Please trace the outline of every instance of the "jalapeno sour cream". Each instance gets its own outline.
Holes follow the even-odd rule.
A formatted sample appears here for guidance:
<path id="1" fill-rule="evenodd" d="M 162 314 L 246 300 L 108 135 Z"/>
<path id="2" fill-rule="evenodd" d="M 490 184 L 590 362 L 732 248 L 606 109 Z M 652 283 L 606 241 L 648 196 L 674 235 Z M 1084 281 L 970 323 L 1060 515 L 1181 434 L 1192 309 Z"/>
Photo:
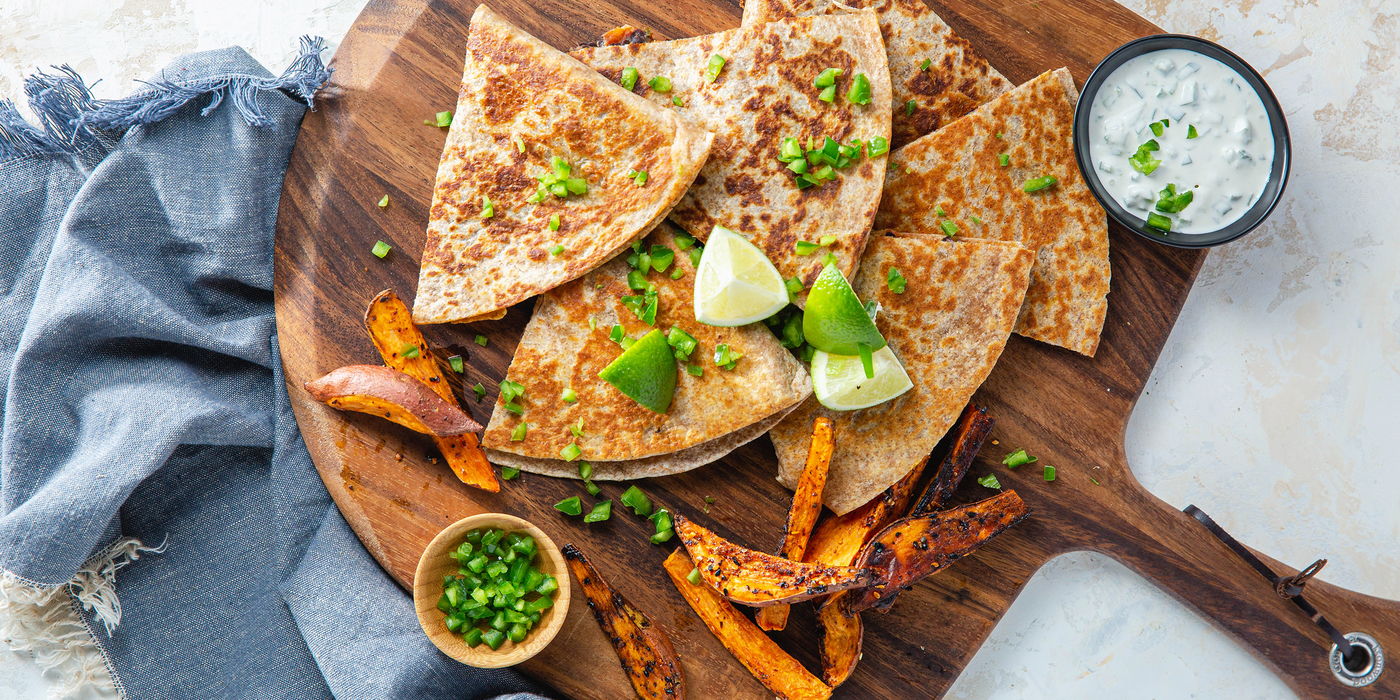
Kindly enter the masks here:
<path id="1" fill-rule="evenodd" d="M 1114 70 L 1100 88 L 1090 112 L 1090 155 L 1104 187 L 1125 209 L 1146 219 L 1150 227 L 1184 233 L 1210 233 L 1238 220 L 1264 191 L 1270 176 L 1275 148 L 1269 119 L 1259 95 L 1236 71 L 1215 59 L 1186 49 L 1163 49 L 1132 58 Z"/>

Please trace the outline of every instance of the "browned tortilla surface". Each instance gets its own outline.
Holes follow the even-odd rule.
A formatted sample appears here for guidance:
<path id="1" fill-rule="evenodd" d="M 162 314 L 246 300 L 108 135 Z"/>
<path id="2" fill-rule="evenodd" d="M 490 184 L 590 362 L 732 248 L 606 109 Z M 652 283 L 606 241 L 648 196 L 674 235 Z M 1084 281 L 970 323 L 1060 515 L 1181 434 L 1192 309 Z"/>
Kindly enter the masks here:
<path id="1" fill-rule="evenodd" d="M 987 104 L 967 116 L 894 152 L 876 224 L 877 228 L 930 233 L 938 232 L 943 221 L 954 222 L 961 236 L 1015 241 L 1037 253 L 1030 284 L 1014 330 L 1019 334 L 1093 357 L 1107 312 L 1110 286 L 1109 244 L 1106 215 L 1085 184 L 1076 162 L 1071 134 L 1077 94 L 1068 70 L 1060 69 L 1046 73 Z M 1026 181 L 1053 175 L 1059 182 L 1048 188 L 1029 193 L 1022 191 Z M 1001 154 L 1008 155 L 1008 166 L 1000 165 Z"/>
<path id="2" fill-rule="evenodd" d="M 522 416 L 513 415 L 498 401 L 483 439 L 493 462 L 558 476 L 578 476 L 578 465 L 560 459 L 560 450 L 575 442 L 599 479 L 621 479 L 668 474 L 700 466 L 761 435 L 763 430 L 744 430 L 779 415 L 811 394 L 808 372 L 761 322 L 731 329 L 697 323 L 692 304 L 695 273 L 686 252 L 677 251 L 675 260 L 665 272 L 651 272 L 647 279 L 658 288 L 658 309 L 654 326 L 647 325 L 620 301 L 623 296 L 637 294 L 626 286 L 629 267 L 623 255 L 575 281 L 540 296 L 506 376 L 525 387 Z M 614 323 L 622 325 L 627 336 L 637 339 L 653 329 L 680 327 L 700 342 L 688 362 L 704 369 L 701 377 L 692 376 L 678 362 L 676 395 L 667 414 L 657 414 L 633 401 L 596 375 L 623 351 L 609 336 Z M 724 370 L 712 362 L 716 345 L 723 343 L 744 354 L 734 370 Z M 643 242 L 646 250 L 654 243 L 677 248 L 669 226 L 660 226 Z M 530 424 L 524 441 L 511 441 L 511 433 L 521 421 Z M 577 402 L 564 402 L 562 393 L 571 387 L 577 394 Z M 575 437 L 568 428 L 582 420 L 583 437 Z M 678 268 L 685 272 L 679 280 L 669 277 Z"/>
<path id="3" fill-rule="evenodd" d="M 822 414 L 834 422 L 835 446 L 822 499 L 838 516 L 856 509 L 898 481 L 929 454 L 994 367 L 1005 346 L 1025 294 L 1034 257 L 1029 250 L 1010 242 L 898 234 L 877 231 L 871 238 L 853 287 L 862 301 L 877 300 L 881 307 L 876 323 L 913 382 L 913 388 L 890 402 L 857 411 L 831 411 L 811 398 L 770 431 L 780 466 L 779 481 L 795 489 L 805 462 L 813 420 Z M 893 266 L 907 279 L 904 293 L 893 293 L 886 281 Z"/>
<path id="4" fill-rule="evenodd" d="M 419 323 L 440 323 L 500 317 L 504 308 L 562 284 L 600 265 L 661 221 L 688 188 L 706 158 L 713 136 L 675 113 L 628 93 L 572 58 L 514 27 L 482 4 L 472 18 L 460 96 L 438 170 L 412 318 Z M 552 156 L 560 156 L 572 165 L 571 177 L 586 179 L 588 193 L 528 203 L 539 184 L 536 177 L 549 171 Z M 648 172 L 646 185 L 639 187 L 625 174 L 631 169 Z M 493 203 L 494 216 L 482 220 L 483 195 Z M 558 231 L 550 230 L 550 219 L 559 216 Z M 549 252 L 556 244 L 564 247 L 558 256 Z"/>
<path id="5" fill-rule="evenodd" d="M 871 9 L 877 13 L 889 60 L 893 96 L 892 145 L 896 148 L 953 121 L 1013 87 L 1012 83 L 990 66 L 971 45 L 960 37 L 921 0 L 851 0 L 838 5 L 826 0 L 747 0 L 744 4 L 743 27 L 791 17 L 846 12 L 844 8 Z M 911 101 L 915 104 L 911 112 L 906 105 Z"/>
<path id="6" fill-rule="evenodd" d="M 798 190 L 792 172 L 777 158 L 783 138 L 793 137 L 805 146 L 809 137 L 818 145 L 828 136 L 843 143 L 890 135 L 890 94 L 889 71 L 878 24 L 873 12 L 785 20 L 682 40 L 580 49 L 571 54 L 616 81 L 627 67 L 637 68 L 641 76 L 633 90 L 659 106 L 675 110 L 716 134 L 710 159 L 669 217 L 692 235 L 705 241 L 716 224 L 734 230 L 766 252 L 784 278 L 796 276 L 809 285 L 821 271 L 823 254 L 829 251 L 847 277 L 854 271 L 880 199 L 887 156 L 860 159 L 824 185 Z M 821 102 L 814 80 L 826 67 L 845 70 L 834 103 Z M 873 89 L 869 106 L 852 105 L 844 96 L 855 73 L 866 73 Z M 828 235 L 836 241 L 819 253 L 798 257 L 793 246 L 798 241 L 817 242 Z M 726 59 L 718 79 L 710 83 L 703 74 L 710 59 L 715 54 Z M 663 94 L 648 86 L 657 75 L 669 77 L 673 89 Z"/>

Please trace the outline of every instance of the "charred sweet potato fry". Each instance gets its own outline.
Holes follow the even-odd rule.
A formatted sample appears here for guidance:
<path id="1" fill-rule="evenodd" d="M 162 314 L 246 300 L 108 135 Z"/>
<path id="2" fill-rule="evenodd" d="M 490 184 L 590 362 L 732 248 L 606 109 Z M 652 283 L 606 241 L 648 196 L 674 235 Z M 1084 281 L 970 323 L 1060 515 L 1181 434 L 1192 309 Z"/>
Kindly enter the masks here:
<path id="1" fill-rule="evenodd" d="M 630 681 L 639 696 L 645 700 L 685 700 L 684 678 L 679 660 L 667 636 L 623 596 L 612 588 L 574 544 L 568 544 L 561 549 L 570 570 L 579 583 L 595 618 L 613 646 Z"/>
<path id="2" fill-rule="evenodd" d="M 965 409 L 957 425 L 953 442 L 933 479 L 909 515 L 923 515 L 937 510 L 951 498 L 993 427 L 994 419 L 987 415 L 986 409 L 969 404 Z"/>
<path id="3" fill-rule="evenodd" d="M 859 614 L 847 614 L 845 599 L 852 593 L 844 591 L 829 596 L 818 609 L 818 634 L 823 681 L 830 687 L 835 688 L 845 682 L 851 675 L 860 659 L 863 636 L 863 625 Z"/>
<path id="4" fill-rule="evenodd" d="M 455 404 L 445 401 L 428 386 L 404 373 L 381 366 L 367 365 L 353 365 L 335 369 L 324 376 L 306 383 L 305 387 L 312 397 L 335 408 L 377 415 L 417 432 L 440 436 L 448 436 L 481 430 L 481 426 Z"/>
<path id="5" fill-rule="evenodd" d="M 829 516 L 821 521 L 812 535 L 803 556 L 803 561 L 818 564 L 844 566 L 851 565 L 870 538 L 891 521 L 901 516 L 907 507 L 928 460 L 927 456 L 903 478 L 875 499 L 843 516 Z"/>
<path id="6" fill-rule="evenodd" d="M 688 578 L 695 569 L 689 557 L 677 548 L 664 562 L 665 569 L 683 598 L 728 651 L 758 680 L 781 700 L 824 700 L 830 697 L 832 689 L 823 683 L 783 650 L 746 617 L 708 585 L 692 583 Z"/>
<path id="7" fill-rule="evenodd" d="M 427 385 L 446 401 L 460 408 L 423 336 L 411 319 L 411 312 L 391 289 L 377 294 L 370 303 L 365 313 L 365 326 L 386 366 L 415 378 Z M 475 433 L 470 432 L 450 437 L 434 437 L 434 441 L 450 467 L 463 483 L 491 492 L 500 491 L 499 481 L 485 455 L 479 447 Z"/>
<path id="8" fill-rule="evenodd" d="M 829 517 L 821 522 L 808 545 L 803 561 L 816 564 L 845 566 L 853 563 L 866 543 L 889 522 L 898 517 L 907 507 L 928 460 L 927 456 L 907 475 L 877 498 L 844 516 Z M 860 658 L 863 635 L 863 625 L 859 614 L 847 614 L 844 600 L 851 592 L 834 593 L 821 603 L 818 612 L 818 630 L 824 681 L 834 689 L 849 678 Z"/>
<path id="9" fill-rule="evenodd" d="M 676 513 L 674 517 L 674 527 L 707 584 L 732 601 L 752 607 L 762 607 L 805 600 L 832 592 L 862 587 L 872 582 L 872 573 L 859 568 L 823 566 L 792 561 L 736 545 Z"/>
<path id="10" fill-rule="evenodd" d="M 1029 515 L 1029 509 L 1014 491 L 1008 490 L 990 499 L 953 509 L 897 520 L 879 533 L 862 551 L 856 565 L 874 569 L 877 578 L 868 587 L 851 595 L 849 609 L 853 613 L 874 607 L 887 611 L 900 591 L 966 556 Z"/>
<path id="11" fill-rule="evenodd" d="M 822 509 L 822 495 L 834 446 L 832 421 L 824 416 L 818 416 L 814 422 L 812 439 L 804 468 L 795 491 L 788 516 L 784 540 L 780 553 L 783 558 L 793 561 L 802 561 L 809 537 Z M 756 615 L 755 621 L 762 630 L 779 631 L 785 628 L 790 609 L 786 603 L 762 608 Z"/>

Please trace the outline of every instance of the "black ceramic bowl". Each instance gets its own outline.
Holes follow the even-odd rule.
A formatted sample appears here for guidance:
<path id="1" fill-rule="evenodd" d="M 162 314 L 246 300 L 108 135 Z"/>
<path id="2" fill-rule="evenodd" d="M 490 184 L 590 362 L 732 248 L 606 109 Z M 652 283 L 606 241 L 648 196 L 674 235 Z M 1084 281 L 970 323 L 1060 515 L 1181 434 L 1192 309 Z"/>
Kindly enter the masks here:
<path id="1" fill-rule="evenodd" d="M 1076 109 L 1073 130 L 1075 153 L 1079 168 L 1088 186 L 1110 217 L 1126 228 L 1153 241 L 1183 248 L 1199 248 L 1215 246 L 1240 238 L 1260 225 L 1270 214 L 1280 200 L 1288 178 L 1291 161 L 1291 145 L 1285 117 L 1276 98 L 1262 77 L 1240 57 L 1212 42 L 1186 35 L 1156 35 L 1135 40 L 1118 48 L 1101 61 L 1084 84 Z M 1265 189 L 1250 209 L 1237 221 L 1217 231 L 1202 234 L 1164 233 L 1147 225 L 1145 220 L 1128 211 L 1109 194 L 1100 181 L 1090 155 L 1089 132 L 1091 108 L 1101 85 L 1117 68 L 1130 59 L 1161 49 L 1188 49 L 1218 60 L 1236 71 L 1258 93 L 1269 119 L 1275 147 L 1272 171 Z"/>

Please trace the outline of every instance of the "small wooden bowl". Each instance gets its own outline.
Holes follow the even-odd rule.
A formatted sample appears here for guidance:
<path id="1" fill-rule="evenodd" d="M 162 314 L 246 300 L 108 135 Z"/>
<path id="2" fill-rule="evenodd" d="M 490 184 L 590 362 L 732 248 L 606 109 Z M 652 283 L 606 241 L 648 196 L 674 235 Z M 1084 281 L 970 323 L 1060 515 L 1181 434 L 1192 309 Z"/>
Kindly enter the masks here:
<path id="1" fill-rule="evenodd" d="M 414 604 L 421 627 L 433 643 L 443 652 L 457 661 L 477 668 L 502 668 L 520 663 L 534 656 L 550 643 L 565 621 L 570 601 L 570 575 L 560 550 L 544 532 L 529 522 L 507 514 L 487 513 L 468 517 L 447 527 L 434 538 L 421 556 L 414 578 Z M 498 649 L 493 651 L 484 643 L 474 648 L 467 646 L 462 636 L 447 630 L 444 613 L 435 606 L 442 595 L 442 577 L 458 572 L 459 564 L 448 556 L 460 543 L 468 532 L 479 528 L 492 528 L 525 533 L 534 538 L 539 553 L 535 565 L 544 573 L 555 576 L 559 589 L 554 595 L 555 604 L 543 613 L 540 620 L 521 644 L 516 644 L 508 640 Z"/>

